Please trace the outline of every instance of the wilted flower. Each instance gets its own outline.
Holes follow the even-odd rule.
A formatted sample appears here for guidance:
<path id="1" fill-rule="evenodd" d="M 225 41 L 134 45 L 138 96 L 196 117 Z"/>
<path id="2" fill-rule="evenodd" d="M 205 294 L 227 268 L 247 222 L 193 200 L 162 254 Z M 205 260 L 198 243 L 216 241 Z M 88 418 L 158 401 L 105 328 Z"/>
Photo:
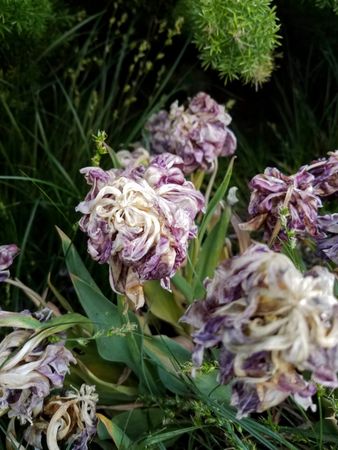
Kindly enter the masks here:
<path id="1" fill-rule="evenodd" d="M 263 174 L 256 175 L 249 184 L 249 186 L 252 192 L 248 209 L 251 218 L 248 222 L 241 224 L 241 228 L 248 231 L 257 230 L 264 224 L 265 230 L 265 236 L 268 240 L 273 234 L 281 213 L 283 209 L 287 209 L 289 214 L 286 221 L 287 228 L 293 230 L 297 236 L 307 234 L 313 237 L 320 237 L 321 235 L 317 225 L 317 220 L 318 210 L 322 205 L 321 201 L 314 189 L 313 185 L 315 177 L 303 168 L 293 176 L 287 176 L 275 168 L 266 168 Z"/>
<path id="2" fill-rule="evenodd" d="M 141 165 L 149 165 L 150 156 L 148 151 L 142 147 L 136 147 L 133 151 L 126 150 L 122 150 L 118 151 L 116 155 L 120 163 L 123 168 L 134 168 Z"/>
<path id="3" fill-rule="evenodd" d="M 267 246 L 257 244 L 252 246 L 241 255 L 225 262 L 217 269 L 215 278 L 207 283 L 207 293 L 206 300 L 197 302 L 191 305 L 183 319 L 198 329 L 193 336 L 195 344 L 194 362 L 197 367 L 202 363 L 204 349 L 220 345 L 220 383 L 227 383 L 232 380 L 232 404 L 237 407 L 239 418 L 255 411 L 260 412 L 278 404 L 290 396 L 304 408 L 314 408 L 311 398 L 316 390 L 314 382 L 331 387 L 338 387 L 338 303 L 333 294 L 334 277 L 326 268 L 316 267 L 303 276 L 286 256 L 270 251 Z M 302 375 L 302 371 L 311 371 L 311 381 L 306 381 Z"/>
<path id="4" fill-rule="evenodd" d="M 110 263 L 110 283 L 115 292 L 124 293 L 133 301 L 137 308 L 144 304 L 142 283 L 147 280 L 159 279 L 164 287 L 169 288 L 169 281 L 176 271 L 185 262 L 189 240 L 195 237 L 196 231 L 194 220 L 198 212 L 202 210 L 204 202 L 202 194 L 195 189 L 192 183 L 186 181 L 182 172 L 183 161 L 179 157 L 169 154 L 163 154 L 152 158 L 148 166 L 133 167 L 122 170 L 113 169 L 106 172 L 97 168 L 86 168 L 81 170 L 92 187 L 85 199 L 76 209 L 84 215 L 80 221 L 80 228 L 88 234 L 88 250 L 93 259 L 101 263 Z"/>
<path id="5" fill-rule="evenodd" d="M 42 410 L 44 398 L 48 396 L 53 388 L 62 387 L 65 376 L 69 369 L 69 364 L 77 362 L 71 352 L 65 348 L 61 335 L 59 341 L 55 343 L 49 343 L 48 336 L 52 334 L 51 330 L 40 331 L 34 331 L 30 329 L 16 328 L 12 332 L 6 335 L 0 343 L 0 385 L 1 395 L 0 402 L 1 408 L 8 408 L 8 416 L 20 419 L 21 423 L 31 422 Z M 0 311 L 0 318 L 10 317 L 14 314 L 4 311 Z M 32 317 L 28 312 L 22 312 L 21 317 Z"/>
<path id="6" fill-rule="evenodd" d="M 320 251 L 324 253 L 327 258 L 331 260 L 336 264 L 338 264 L 338 213 L 334 213 L 329 215 L 319 216 L 317 220 L 318 225 L 325 237 L 317 240 L 317 244 Z"/>
<path id="7" fill-rule="evenodd" d="M 328 152 L 329 158 L 323 158 L 313 162 L 306 166 L 304 166 L 304 169 L 310 172 L 314 176 L 314 180 L 313 185 L 315 194 L 324 197 L 330 196 L 338 193 L 338 149 L 334 152 Z"/>
<path id="8" fill-rule="evenodd" d="M 8 278 L 10 274 L 9 270 L 5 270 L 9 268 L 13 262 L 14 257 L 18 255 L 19 249 L 15 244 L 10 244 L 8 245 L 4 245 L 0 246 L 0 282 L 4 281 Z"/>
<path id="9" fill-rule="evenodd" d="M 26 429 L 24 436 L 27 442 L 37 448 L 42 449 L 42 436 L 46 435 L 48 450 L 59 450 L 59 442 L 64 443 L 74 450 L 87 450 L 90 439 L 95 435 L 97 422 L 96 415 L 96 405 L 98 400 L 98 396 L 95 392 L 95 386 L 91 386 L 83 384 L 79 391 L 75 390 L 66 392 L 65 396 L 54 396 L 48 399 L 45 404 L 40 416 L 34 422 L 31 426 Z"/>
<path id="10" fill-rule="evenodd" d="M 187 109 L 183 106 L 179 106 L 177 101 L 171 105 L 169 113 L 163 110 L 151 117 L 146 126 L 150 133 L 150 142 L 154 151 L 158 153 L 168 152 L 176 154 L 182 158 L 184 162 L 183 169 L 185 173 L 189 174 L 198 168 L 209 171 L 213 169 L 217 157 L 231 155 L 235 152 L 237 144 L 236 137 L 228 127 L 231 121 L 230 115 L 225 112 L 224 106 L 220 105 L 207 94 L 201 92 L 190 100 Z"/>

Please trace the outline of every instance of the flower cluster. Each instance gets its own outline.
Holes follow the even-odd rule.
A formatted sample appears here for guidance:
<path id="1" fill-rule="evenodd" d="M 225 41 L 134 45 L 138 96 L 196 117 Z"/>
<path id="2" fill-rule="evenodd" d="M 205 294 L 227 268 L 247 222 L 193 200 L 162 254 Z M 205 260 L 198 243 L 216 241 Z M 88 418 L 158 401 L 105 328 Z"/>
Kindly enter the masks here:
<path id="1" fill-rule="evenodd" d="M 197 329 L 193 337 L 195 344 L 194 363 L 197 367 L 202 364 L 204 349 L 221 345 L 219 360 L 221 383 L 227 383 L 232 380 L 232 403 L 238 410 L 238 416 L 242 417 L 252 412 L 260 412 L 278 404 L 290 396 L 304 408 L 310 407 L 314 409 L 311 397 L 316 391 L 315 382 L 330 387 L 338 387 L 338 303 L 333 294 L 334 276 L 324 268 L 316 267 L 304 275 L 298 271 L 286 256 L 270 251 L 265 245 L 255 244 L 241 255 L 226 261 L 217 269 L 214 279 L 206 282 L 207 294 L 205 301 L 198 301 L 191 305 L 183 319 Z M 302 375 L 303 370 L 311 372 L 311 381 L 306 381 Z"/>
<path id="2" fill-rule="evenodd" d="M 267 168 L 263 174 L 256 175 L 248 185 L 252 191 L 248 210 L 251 218 L 248 222 L 241 224 L 241 228 L 250 231 L 260 229 L 263 225 L 265 229 L 265 240 L 278 235 L 283 240 L 284 236 L 283 229 L 278 228 L 281 216 L 286 209 L 288 213 L 285 226 L 292 231 L 299 237 L 310 236 L 316 239 L 323 248 L 331 246 L 331 241 L 324 238 L 332 238 L 331 234 L 337 233 L 337 215 L 326 216 L 322 218 L 317 212 L 322 206 L 322 199 L 327 197 L 336 195 L 338 191 L 338 151 L 329 153 L 329 158 L 324 158 L 302 167 L 295 175 L 287 176 L 275 168 Z M 330 221 L 330 230 L 326 227 Z M 328 257 L 330 252 L 326 252 Z M 333 238 L 336 243 L 336 237 Z"/>
<path id="3" fill-rule="evenodd" d="M 25 431 L 24 437 L 28 444 L 32 445 L 38 449 L 43 449 L 42 436 L 46 435 L 48 449 L 53 450 L 59 450 L 58 443 L 61 441 L 74 450 L 87 450 L 89 441 L 96 432 L 97 419 L 96 418 L 96 405 L 98 400 L 98 396 L 95 392 L 95 386 L 90 386 L 83 384 L 78 391 L 74 390 L 66 392 L 65 396 L 53 396 L 48 399 L 40 416 Z"/>
<path id="4" fill-rule="evenodd" d="M 9 418 L 18 418 L 22 424 L 30 422 L 42 411 L 44 400 L 50 393 L 53 388 L 59 388 L 63 386 L 64 377 L 69 370 L 69 363 L 77 363 L 70 350 L 66 349 L 62 337 L 55 343 L 50 343 L 48 339 L 48 330 L 44 332 L 23 328 L 16 328 L 4 337 L 0 343 L 0 388 L 1 392 L 0 403 L 2 409 L 7 409 Z M 49 318 L 50 310 L 44 311 L 34 316 L 43 321 Z M 0 319 L 12 318 L 13 312 L 0 311 Z M 24 318 L 35 317 L 28 312 L 18 314 Z"/>
<path id="5" fill-rule="evenodd" d="M 237 144 L 235 135 L 228 127 L 231 121 L 230 115 L 225 112 L 224 106 L 220 105 L 207 94 L 201 92 L 194 97 L 190 101 L 187 108 L 183 106 L 179 106 L 177 101 L 172 104 L 169 112 L 162 110 L 158 113 L 152 116 L 147 123 L 146 128 L 150 133 L 150 143 L 153 150 L 158 153 L 169 152 L 182 157 L 184 164 L 183 168 L 185 173 L 189 174 L 198 169 L 209 171 L 213 169 L 217 157 L 231 155 L 235 152 Z"/>
<path id="6" fill-rule="evenodd" d="M 4 281 L 8 278 L 10 274 L 8 269 L 11 265 L 13 262 L 14 257 L 18 255 L 19 249 L 15 244 L 11 244 L 7 245 L 4 245 L 0 246 L 0 282 Z"/>
<path id="7" fill-rule="evenodd" d="M 110 270 L 110 282 L 114 292 L 123 293 L 139 308 L 144 304 L 142 283 L 147 280 L 159 279 L 164 287 L 169 288 L 170 278 L 185 261 L 189 240 L 195 237 L 197 230 L 193 220 L 204 207 L 204 199 L 201 193 L 196 191 L 192 183 L 186 181 L 182 172 L 183 164 L 182 159 L 172 154 L 165 153 L 152 158 L 147 166 L 129 167 L 125 169 L 114 169 L 107 171 L 97 168 L 90 167 L 81 170 L 91 187 L 84 201 L 77 206 L 77 210 L 83 214 L 79 227 L 88 235 L 88 251 L 93 259 L 101 263 L 108 263 Z"/>

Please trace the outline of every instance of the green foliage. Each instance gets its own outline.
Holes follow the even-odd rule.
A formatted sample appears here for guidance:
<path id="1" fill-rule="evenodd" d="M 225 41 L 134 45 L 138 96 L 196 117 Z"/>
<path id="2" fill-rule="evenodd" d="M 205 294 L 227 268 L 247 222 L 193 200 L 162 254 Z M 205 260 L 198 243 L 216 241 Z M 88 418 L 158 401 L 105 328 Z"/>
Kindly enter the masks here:
<path id="1" fill-rule="evenodd" d="M 58 270 L 58 244 L 53 225 L 57 224 L 72 236 L 74 232 L 73 225 L 78 219 L 74 209 L 86 190 L 86 184 L 79 172 L 80 168 L 91 164 L 91 158 L 101 158 L 103 165 L 110 166 L 112 153 L 93 148 L 106 139 L 102 134 L 97 137 L 98 130 L 106 129 L 108 135 L 107 142 L 115 150 L 122 145 L 140 138 L 142 126 L 153 109 L 181 86 L 182 82 L 172 78 L 186 48 L 184 44 L 178 55 L 170 56 L 170 51 L 180 30 L 180 20 L 170 26 L 166 21 L 153 18 L 144 24 L 137 10 L 126 9 L 122 1 L 117 1 L 109 16 L 102 11 L 93 15 L 75 16 L 76 22 L 62 33 L 47 40 L 36 56 L 36 67 L 40 75 L 33 79 L 20 65 L 4 75 L 0 88 L 0 132 L 2 136 L 0 144 L 0 159 L 4 162 L 1 174 L 0 217 L 11 223 L 2 236 L 3 242 L 17 242 L 22 250 L 20 256 L 24 265 L 28 259 L 33 262 L 24 277 L 36 286 L 35 281 L 45 279 L 49 270 Z M 44 224 L 41 229 L 35 225 L 40 219 Z M 148 42 L 145 36 L 152 34 L 152 40 Z M 16 276 L 20 276 L 21 264 L 17 270 Z M 11 157 L 15 153 L 15 164 Z M 26 245 L 22 246 L 24 236 Z M 93 143 L 93 134 L 97 139 Z M 163 93 L 167 87 L 168 94 Z"/>
<path id="2" fill-rule="evenodd" d="M 193 35 L 193 39 L 200 52 L 200 57 L 205 68 L 210 67 L 218 71 L 220 75 L 226 81 L 239 78 L 246 83 L 251 83 L 258 85 L 266 81 L 270 76 L 274 66 L 273 59 L 273 53 L 278 44 L 279 38 L 277 34 L 279 27 L 275 12 L 275 8 L 271 6 L 271 0 L 245 0 L 241 1 L 233 0 L 183 0 L 177 10 L 183 15 L 190 25 Z"/>
<path id="3" fill-rule="evenodd" d="M 51 20 L 53 12 L 52 2 L 49 0 L 0 0 L 0 40 L 1 46 L 10 46 L 10 41 L 14 41 L 17 37 L 21 36 L 27 39 L 36 39 L 40 38 L 44 35 L 49 20 Z"/>
<path id="4" fill-rule="evenodd" d="M 336 0 L 315 0 L 316 7 L 317 6 L 321 8 L 329 8 L 333 10 L 337 15 L 338 13 L 338 1 Z"/>

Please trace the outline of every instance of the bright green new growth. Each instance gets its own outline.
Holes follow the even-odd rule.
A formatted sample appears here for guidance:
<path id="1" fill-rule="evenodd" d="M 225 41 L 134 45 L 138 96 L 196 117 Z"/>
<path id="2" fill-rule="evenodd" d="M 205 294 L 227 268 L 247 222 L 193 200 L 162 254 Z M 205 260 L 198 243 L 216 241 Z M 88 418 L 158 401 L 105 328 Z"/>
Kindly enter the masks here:
<path id="1" fill-rule="evenodd" d="M 182 0 L 179 10 L 180 14 L 184 15 L 193 32 L 193 39 L 199 50 L 202 61 L 204 67 L 211 67 L 218 71 L 221 77 L 227 81 L 240 78 L 246 83 L 250 82 L 256 85 L 263 83 L 269 78 L 274 66 L 273 53 L 279 42 L 279 37 L 277 33 L 279 29 L 275 12 L 275 8 L 270 6 L 271 0 Z"/>

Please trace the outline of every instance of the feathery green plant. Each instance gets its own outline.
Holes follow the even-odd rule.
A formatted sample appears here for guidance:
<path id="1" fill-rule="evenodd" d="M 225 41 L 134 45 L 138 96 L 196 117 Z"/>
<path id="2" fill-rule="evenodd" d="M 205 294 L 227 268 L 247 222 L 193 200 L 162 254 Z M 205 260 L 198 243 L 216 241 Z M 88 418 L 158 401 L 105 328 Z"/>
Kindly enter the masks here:
<path id="1" fill-rule="evenodd" d="M 178 8 L 179 13 L 183 15 L 189 24 L 193 34 L 193 39 L 200 52 L 200 57 L 205 68 L 210 67 L 218 71 L 221 77 L 226 81 L 239 78 L 246 83 L 259 85 L 269 78 L 274 67 L 273 54 L 279 43 L 279 38 L 278 34 L 279 26 L 274 7 L 271 7 L 271 0 L 245 0 L 241 1 L 233 0 L 182 0 Z"/>

